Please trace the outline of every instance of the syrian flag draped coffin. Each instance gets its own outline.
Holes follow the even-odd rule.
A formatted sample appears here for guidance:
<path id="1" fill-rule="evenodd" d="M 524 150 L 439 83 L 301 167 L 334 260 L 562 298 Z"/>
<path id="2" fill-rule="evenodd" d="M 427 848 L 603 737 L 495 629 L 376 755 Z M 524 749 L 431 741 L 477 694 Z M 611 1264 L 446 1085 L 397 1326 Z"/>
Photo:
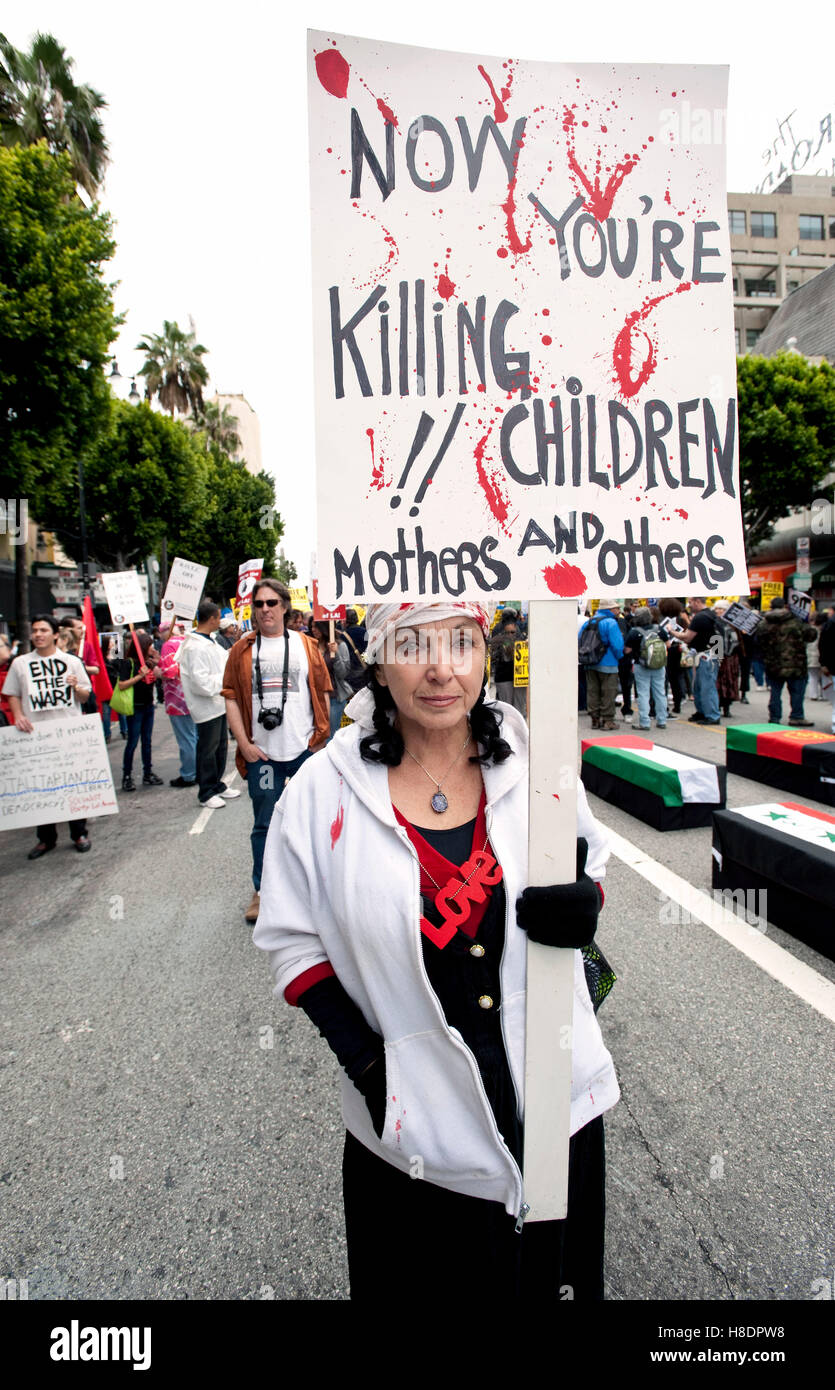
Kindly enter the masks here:
<path id="1" fill-rule="evenodd" d="M 713 887 L 734 893 L 759 893 L 758 910 L 767 920 L 835 960 L 835 815 L 787 801 L 715 812 L 713 819 Z"/>
<path id="2" fill-rule="evenodd" d="M 654 745 L 652 741 L 636 736 L 623 735 L 613 737 L 589 738 L 582 741 L 582 778 L 586 789 L 660 830 L 676 830 L 710 825 L 713 811 L 725 805 L 726 777 L 725 769 L 668 748 Z"/>
<path id="3" fill-rule="evenodd" d="M 835 805 L 835 736 L 814 730 L 784 727 L 772 724 L 728 725 L 726 763 L 728 772 L 765 783 L 781 790 L 813 799 L 829 805 Z"/>

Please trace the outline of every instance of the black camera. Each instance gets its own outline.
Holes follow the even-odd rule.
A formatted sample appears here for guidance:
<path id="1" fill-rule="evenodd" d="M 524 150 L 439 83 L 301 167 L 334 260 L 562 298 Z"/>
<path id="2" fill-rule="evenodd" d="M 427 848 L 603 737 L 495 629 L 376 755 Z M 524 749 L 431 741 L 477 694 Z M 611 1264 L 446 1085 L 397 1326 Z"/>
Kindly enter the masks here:
<path id="1" fill-rule="evenodd" d="M 267 732 L 272 731 L 281 726 L 283 719 L 283 710 L 261 709 L 258 714 L 257 721 Z"/>

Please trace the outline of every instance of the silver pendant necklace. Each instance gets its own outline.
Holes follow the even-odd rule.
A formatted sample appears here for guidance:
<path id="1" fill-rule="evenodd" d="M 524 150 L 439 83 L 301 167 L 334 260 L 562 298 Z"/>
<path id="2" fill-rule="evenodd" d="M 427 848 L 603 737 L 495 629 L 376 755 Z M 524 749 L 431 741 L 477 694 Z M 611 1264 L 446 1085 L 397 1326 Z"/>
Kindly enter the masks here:
<path id="1" fill-rule="evenodd" d="M 442 791 L 442 783 L 448 776 L 463 754 L 471 739 L 469 730 L 466 739 L 461 749 L 453 762 L 447 769 L 440 781 L 433 776 L 404 744 L 404 750 L 430 779 L 437 788 L 430 801 L 431 809 L 438 814 L 443 814 L 448 808 L 448 800 Z"/>

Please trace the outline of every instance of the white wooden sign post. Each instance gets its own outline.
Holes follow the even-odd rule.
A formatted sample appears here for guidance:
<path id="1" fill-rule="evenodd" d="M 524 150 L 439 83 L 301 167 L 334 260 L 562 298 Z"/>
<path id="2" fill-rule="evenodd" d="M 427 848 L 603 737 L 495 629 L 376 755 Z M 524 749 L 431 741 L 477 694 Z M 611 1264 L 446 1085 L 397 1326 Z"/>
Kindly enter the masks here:
<path id="1" fill-rule="evenodd" d="M 412 48 L 318 31 L 310 34 L 308 54 L 318 521 L 319 586 L 324 604 L 530 599 L 530 882 L 540 885 L 574 880 L 576 869 L 576 597 L 747 593 L 738 478 L 731 264 L 724 177 L 727 70 L 713 67 L 550 63 Z M 525 1132 L 526 1199 L 533 1220 L 565 1215 L 574 954 L 530 945 L 529 949 Z"/>

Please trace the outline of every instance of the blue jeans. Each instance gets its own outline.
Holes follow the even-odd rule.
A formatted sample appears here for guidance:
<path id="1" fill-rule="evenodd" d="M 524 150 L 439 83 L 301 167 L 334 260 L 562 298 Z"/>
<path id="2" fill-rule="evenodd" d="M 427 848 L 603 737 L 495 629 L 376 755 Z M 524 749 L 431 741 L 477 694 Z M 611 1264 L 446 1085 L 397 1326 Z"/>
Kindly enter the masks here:
<path id="1" fill-rule="evenodd" d="M 783 685 L 787 685 L 790 702 L 790 718 L 804 719 L 804 712 L 803 703 L 807 680 L 806 676 L 793 678 L 775 678 L 769 677 L 770 696 L 768 709 L 769 721 L 779 723 L 782 718 L 782 695 Z"/>
<path id="2" fill-rule="evenodd" d="M 154 705 L 152 703 L 136 711 L 127 719 L 128 731 L 123 762 L 123 777 L 131 775 L 134 753 L 141 737 L 141 752 L 144 776 L 148 776 L 152 770 L 152 736 L 154 720 Z"/>
<path id="3" fill-rule="evenodd" d="M 697 713 L 712 721 L 720 718 L 720 708 L 717 689 L 719 663 L 716 658 L 700 655 L 694 673 L 694 700 Z"/>
<path id="4" fill-rule="evenodd" d="M 633 673 L 637 690 L 637 700 L 640 726 L 650 728 L 650 694 L 654 702 L 656 719 L 659 727 L 666 726 L 667 712 L 665 672 L 664 666 L 653 671 L 635 662 Z"/>
<path id="5" fill-rule="evenodd" d="M 279 762 L 271 760 L 257 760 L 247 765 L 246 781 L 253 808 L 254 822 L 251 838 L 253 865 L 253 884 L 256 892 L 260 892 L 265 844 L 273 810 L 283 791 L 286 782 L 311 755 L 311 749 L 306 749 L 295 759 L 288 762 Z"/>
<path id="6" fill-rule="evenodd" d="M 196 765 L 197 729 L 190 715 L 176 715 L 168 714 L 179 749 L 180 763 L 180 776 L 183 780 L 192 782 L 196 780 Z"/>
<path id="7" fill-rule="evenodd" d="M 330 700 L 330 732 L 331 738 L 340 727 L 342 716 L 348 700 L 337 700 L 333 695 Z"/>

